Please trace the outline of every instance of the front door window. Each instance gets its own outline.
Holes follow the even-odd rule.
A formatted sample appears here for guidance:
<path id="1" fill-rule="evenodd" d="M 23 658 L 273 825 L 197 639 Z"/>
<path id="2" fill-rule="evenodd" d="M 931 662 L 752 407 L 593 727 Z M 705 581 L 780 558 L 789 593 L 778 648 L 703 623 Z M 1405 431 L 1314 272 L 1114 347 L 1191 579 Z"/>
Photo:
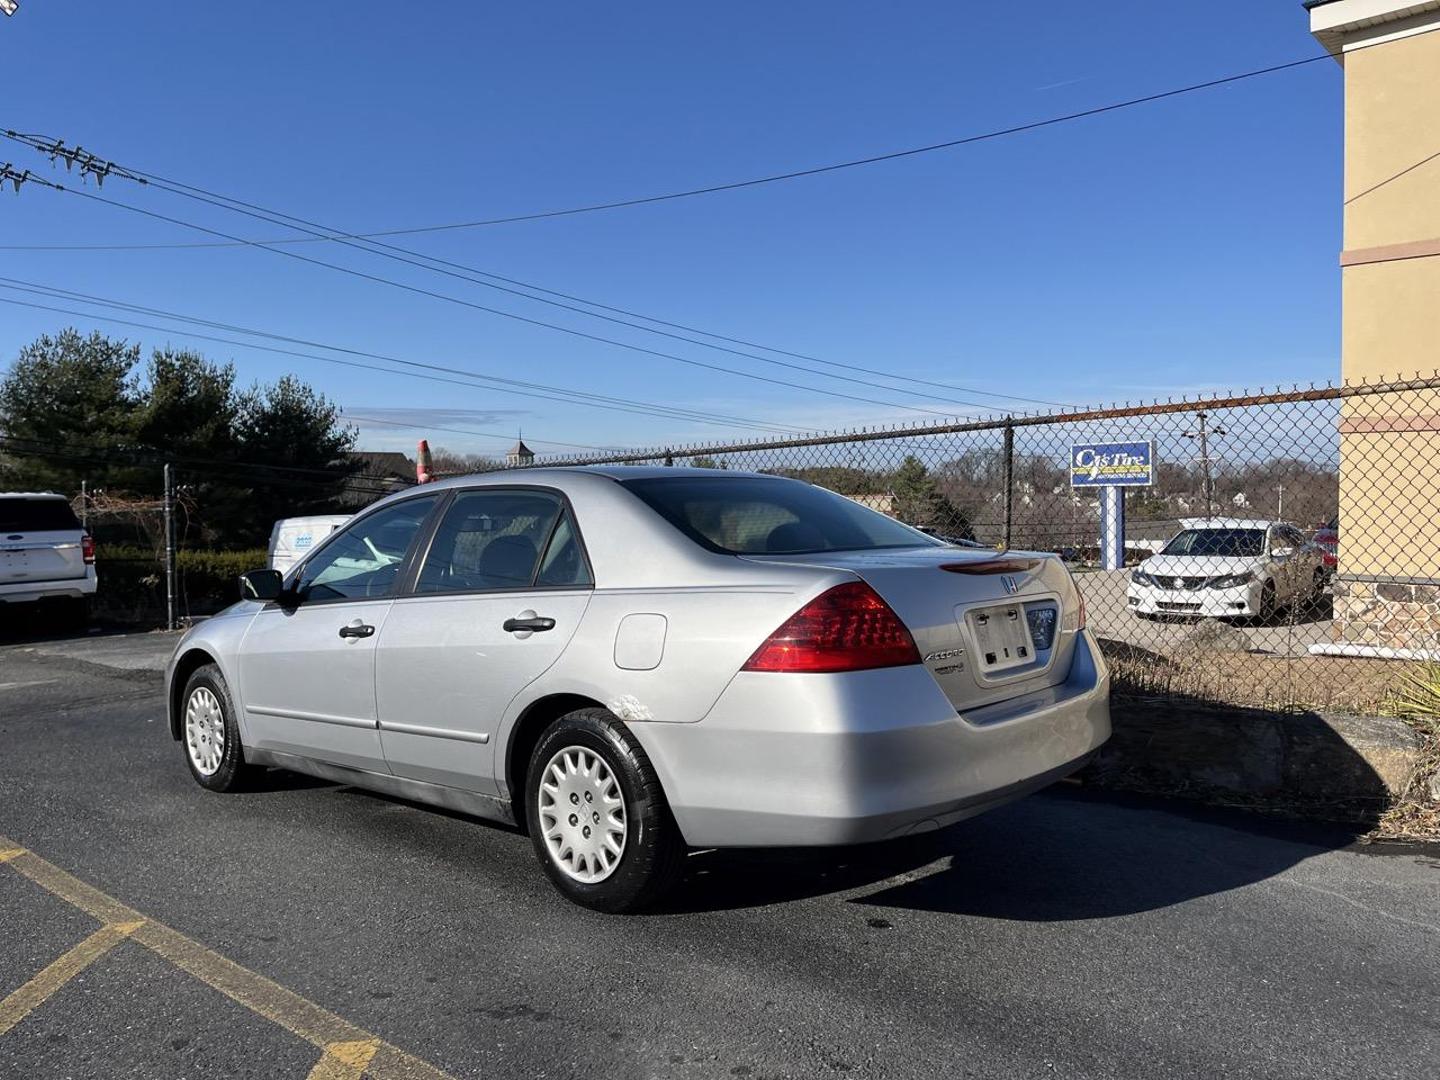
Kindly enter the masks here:
<path id="1" fill-rule="evenodd" d="M 435 494 L 408 499 L 364 517 L 343 529 L 303 564 L 295 583 L 296 595 L 302 602 L 341 599 L 372 599 L 392 596 L 397 589 L 407 554 L 439 496 Z"/>

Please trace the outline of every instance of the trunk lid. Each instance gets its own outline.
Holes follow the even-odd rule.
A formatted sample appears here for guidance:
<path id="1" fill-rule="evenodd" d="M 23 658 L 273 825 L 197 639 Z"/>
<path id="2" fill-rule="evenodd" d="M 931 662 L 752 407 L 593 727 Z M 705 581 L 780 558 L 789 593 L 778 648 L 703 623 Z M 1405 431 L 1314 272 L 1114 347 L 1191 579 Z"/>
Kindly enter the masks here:
<path id="1" fill-rule="evenodd" d="M 1060 559 L 1042 554 L 939 547 L 742 557 L 753 561 L 807 566 L 852 572 L 876 590 L 911 631 L 926 668 L 957 710 L 964 711 L 1063 682 L 1069 669 L 1079 622 L 1079 594 Z"/>

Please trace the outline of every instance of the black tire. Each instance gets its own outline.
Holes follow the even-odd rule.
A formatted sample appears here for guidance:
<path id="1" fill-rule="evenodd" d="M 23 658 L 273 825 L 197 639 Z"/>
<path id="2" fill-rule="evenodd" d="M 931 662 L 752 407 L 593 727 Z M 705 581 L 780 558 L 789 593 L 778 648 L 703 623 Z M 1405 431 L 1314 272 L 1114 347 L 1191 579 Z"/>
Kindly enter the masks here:
<path id="1" fill-rule="evenodd" d="M 1267 580 L 1263 583 L 1259 612 L 1255 618 L 1256 626 L 1270 626 L 1275 620 L 1278 612 L 1277 589 L 1273 580 Z"/>
<path id="2" fill-rule="evenodd" d="M 196 669 L 187 681 L 180 703 L 180 739 L 182 752 L 192 777 L 204 788 L 217 792 L 231 792 L 245 789 L 259 770 L 246 763 L 237 722 L 235 706 L 223 676 L 215 664 L 207 664 Z M 199 690 L 207 690 L 217 700 L 222 714 L 224 738 L 223 749 L 218 767 L 207 775 L 197 767 L 188 744 L 187 712 L 193 697 Z"/>
<path id="3" fill-rule="evenodd" d="M 617 717 L 604 708 L 587 708 L 572 712 L 555 721 L 541 736 L 530 758 L 525 785 L 525 819 L 535 852 L 552 883 L 565 897 L 582 906 L 608 913 L 632 912 L 652 906 L 678 881 L 684 855 L 684 845 L 671 814 L 658 777 L 643 748 Z M 540 806 L 540 788 L 545 771 L 554 756 L 571 747 L 583 748 L 598 756 L 618 784 L 625 803 L 625 834 L 619 861 L 602 881 L 582 882 L 563 869 L 546 839 Z"/>

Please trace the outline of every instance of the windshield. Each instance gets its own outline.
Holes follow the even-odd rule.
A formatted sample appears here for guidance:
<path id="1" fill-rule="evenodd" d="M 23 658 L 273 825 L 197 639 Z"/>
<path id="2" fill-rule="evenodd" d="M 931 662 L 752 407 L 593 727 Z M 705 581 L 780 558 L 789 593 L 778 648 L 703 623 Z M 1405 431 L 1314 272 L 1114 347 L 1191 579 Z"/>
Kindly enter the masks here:
<path id="1" fill-rule="evenodd" d="M 1172 539 L 1161 552 L 1166 555 L 1252 557 L 1264 555 L 1266 530 L 1259 529 L 1203 528 L 1185 530 Z"/>
<path id="2" fill-rule="evenodd" d="M 867 550 L 881 548 L 944 546 L 942 542 L 842 496 L 797 480 L 763 477 L 683 477 L 624 480 L 623 485 L 693 541 L 711 550 L 731 554 L 809 554 L 834 550 Z"/>

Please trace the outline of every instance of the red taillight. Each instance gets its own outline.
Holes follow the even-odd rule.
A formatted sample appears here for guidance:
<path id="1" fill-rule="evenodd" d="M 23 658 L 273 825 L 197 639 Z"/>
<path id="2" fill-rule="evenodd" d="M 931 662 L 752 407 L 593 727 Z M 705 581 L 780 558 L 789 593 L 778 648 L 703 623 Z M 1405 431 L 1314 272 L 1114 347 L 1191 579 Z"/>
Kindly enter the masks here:
<path id="1" fill-rule="evenodd" d="M 84 563 L 89 564 L 93 564 L 95 560 L 95 546 L 93 537 L 87 534 L 82 537 L 82 554 Z"/>
<path id="2" fill-rule="evenodd" d="M 753 654 L 743 668 L 748 671 L 807 673 L 830 673 L 915 664 L 921 659 L 911 634 L 888 604 L 866 583 L 854 582 L 838 585 L 814 599 L 777 629 Z"/>

